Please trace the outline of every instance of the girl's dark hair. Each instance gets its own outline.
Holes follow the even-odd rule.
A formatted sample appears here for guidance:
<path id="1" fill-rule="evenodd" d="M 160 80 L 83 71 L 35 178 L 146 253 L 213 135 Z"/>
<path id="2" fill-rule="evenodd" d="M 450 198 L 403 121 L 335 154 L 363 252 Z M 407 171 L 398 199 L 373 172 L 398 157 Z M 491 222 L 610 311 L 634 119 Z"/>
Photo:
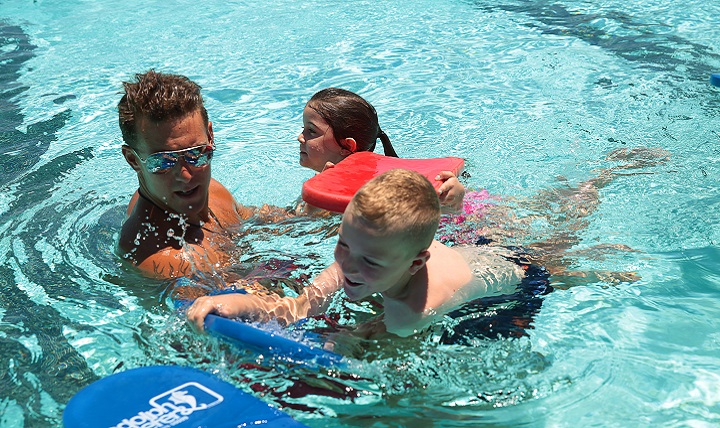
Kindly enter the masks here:
<path id="1" fill-rule="evenodd" d="M 373 106 L 357 94 L 343 89 L 335 88 L 327 88 L 318 92 L 308 101 L 307 105 L 318 113 L 330 126 L 338 143 L 346 138 L 354 138 L 357 144 L 357 151 L 374 151 L 377 138 L 381 139 L 385 156 L 398 157 L 387 136 L 379 126 L 377 113 Z"/>

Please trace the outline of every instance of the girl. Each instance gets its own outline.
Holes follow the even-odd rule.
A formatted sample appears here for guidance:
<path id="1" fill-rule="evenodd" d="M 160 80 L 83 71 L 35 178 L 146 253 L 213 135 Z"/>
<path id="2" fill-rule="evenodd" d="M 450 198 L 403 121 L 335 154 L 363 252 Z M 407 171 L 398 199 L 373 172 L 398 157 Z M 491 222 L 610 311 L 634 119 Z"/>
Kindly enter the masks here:
<path id="1" fill-rule="evenodd" d="M 363 151 L 374 151 L 378 138 L 381 142 L 386 156 L 399 157 L 390 143 L 389 138 L 379 126 L 377 112 L 371 104 L 355 93 L 340 88 L 326 88 L 316 93 L 307 103 L 303 112 L 303 130 L 298 137 L 300 144 L 300 165 L 320 172 L 334 165 L 353 153 Z M 460 210 L 465 192 L 464 187 L 451 171 L 443 171 L 435 178 L 444 182 L 438 192 L 443 211 L 450 213 Z M 296 213 L 312 213 L 318 211 L 317 208 L 301 202 L 296 209 Z"/>

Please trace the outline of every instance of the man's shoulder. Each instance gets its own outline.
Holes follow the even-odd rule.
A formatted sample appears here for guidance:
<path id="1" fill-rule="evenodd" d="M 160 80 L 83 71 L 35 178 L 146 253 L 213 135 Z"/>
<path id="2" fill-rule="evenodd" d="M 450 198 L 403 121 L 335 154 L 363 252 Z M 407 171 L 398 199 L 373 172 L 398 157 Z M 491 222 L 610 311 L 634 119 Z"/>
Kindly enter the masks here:
<path id="1" fill-rule="evenodd" d="M 214 194 L 225 196 L 232 198 L 232 194 L 225 186 L 215 179 L 211 178 L 209 186 L 209 193 Z"/>
<path id="2" fill-rule="evenodd" d="M 211 179 L 209 190 L 209 207 L 214 215 L 218 216 L 220 221 L 227 226 L 239 224 L 242 222 L 242 219 L 250 216 L 250 214 L 243 216 L 243 207 L 235 200 L 233 196 L 227 188 L 215 179 Z"/>
<path id="3" fill-rule="evenodd" d="M 159 241 L 156 233 L 153 232 L 157 225 L 153 225 L 148 222 L 142 222 L 137 213 L 133 211 L 128 216 L 122 224 L 117 244 L 118 254 L 125 260 L 133 265 L 137 266 L 160 249 Z"/>
<path id="4" fill-rule="evenodd" d="M 120 249 L 126 251 L 135 247 L 134 242 L 140 230 L 141 223 L 133 210 L 129 210 L 127 216 L 123 222 L 121 228 L 118 243 Z"/>
<path id="5" fill-rule="evenodd" d="M 216 211 L 229 210 L 237 210 L 238 205 L 230 191 L 223 185 L 215 179 L 211 179 L 209 187 L 209 202 L 211 209 Z"/>

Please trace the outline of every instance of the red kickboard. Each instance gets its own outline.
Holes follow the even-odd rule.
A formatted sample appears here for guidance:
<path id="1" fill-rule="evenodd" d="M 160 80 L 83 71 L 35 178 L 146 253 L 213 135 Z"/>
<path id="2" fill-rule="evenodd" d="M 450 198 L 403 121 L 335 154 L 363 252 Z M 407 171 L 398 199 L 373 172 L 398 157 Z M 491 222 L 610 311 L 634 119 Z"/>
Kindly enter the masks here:
<path id="1" fill-rule="evenodd" d="M 302 191 L 302 197 L 304 201 L 314 206 L 327 210 L 340 213 L 344 212 L 352 197 L 364 184 L 377 175 L 392 169 L 406 169 L 416 171 L 427 177 L 437 190 L 443 183 L 434 179 L 440 171 L 451 171 L 458 176 L 464 168 L 464 159 L 452 157 L 421 159 L 407 159 L 384 156 L 370 152 L 359 152 L 351 155 L 343 160 L 333 167 L 318 174 L 304 183 Z"/>

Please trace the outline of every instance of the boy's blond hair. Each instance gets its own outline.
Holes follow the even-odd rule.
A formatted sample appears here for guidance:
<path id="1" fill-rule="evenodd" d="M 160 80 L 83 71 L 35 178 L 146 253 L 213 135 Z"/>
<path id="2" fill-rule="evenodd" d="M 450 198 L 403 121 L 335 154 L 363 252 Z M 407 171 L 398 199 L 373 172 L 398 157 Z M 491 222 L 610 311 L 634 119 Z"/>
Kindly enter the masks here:
<path id="1" fill-rule="evenodd" d="M 410 250 L 419 252 L 427 249 L 430 245 L 438 228 L 441 210 L 437 194 L 431 183 L 422 175 L 416 172 L 402 169 L 395 169 L 386 172 L 374 178 L 367 183 L 356 193 L 347 209 L 353 217 L 362 219 L 366 224 L 382 235 L 396 235 L 408 240 L 407 244 Z"/>

